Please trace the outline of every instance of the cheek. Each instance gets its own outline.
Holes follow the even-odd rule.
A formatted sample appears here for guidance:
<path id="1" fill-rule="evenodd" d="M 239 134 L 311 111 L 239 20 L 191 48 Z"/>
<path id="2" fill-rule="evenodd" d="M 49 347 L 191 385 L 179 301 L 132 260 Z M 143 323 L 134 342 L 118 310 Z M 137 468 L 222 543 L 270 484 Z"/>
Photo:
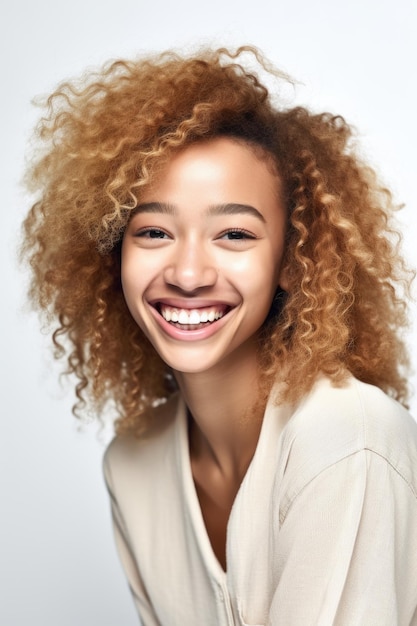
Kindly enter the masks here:
<path id="1" fill-rule="evenodd" d="M 130 260 L 131 262 L 131 256 L 129 253 L 129 249 L 126 245 L 125 240 L 123 240 L 121 251 L 121 281 L 124 293 L 125 293 L 127 287 L 130 282 L 131 265 Z"/>
<path id="2" fill-rule="evenodd" d="M 142 254 L 140 250 L 127 246 L 122 248 L 121 263 L 121 279 L 123 290 L 126 294 L 137 295 L 148 286 L 156 272 L 155 264 L 151 264 L 151 256 Z"/>
<path id="3" fill-rule="evenodd" d="M 128 305 L 130 297 L 135 285 L 134 276 L 132 265 L 130 262 L 129 255 L 122 251 L 121 264 L 121 282 L 124 295 L 126 302 L 127 300 Z"/>
<path id="4" fill-rule="evenodd" d="M 147 282 L 146 271 L 138 255 L 132 254 L 130 250 L 124 251 L 122 248 L 121 267 L 121 280 L 122 288 L 125 300 L 134 318 L 137 320 L 137 308 L 144 290 Z"/>
<path id="5" fill-rule="evenodd" d="M 266 250 L 263 254 L 243 255 L 235 260 L 227 266 L 238 283 L 241 289 L 249 295 L 255 295 L 269 299 L 271 294 L 274 294 L 279 282 L 280 256 L 274 255 L 270 250 Z"/>
<path id="6" fill-rule="evenodd" d="M 143 305 L 143 296 L 145 289 L 145 285 L 143 282 L 143 274 L 140 273 L 134 270 L 127 264 L 122 264 L 121 277 L 122 290 L 127 307 L 132 317 L 139 328 L 143 331 L 145 335 L 148 335 L 145 320 Z"/>

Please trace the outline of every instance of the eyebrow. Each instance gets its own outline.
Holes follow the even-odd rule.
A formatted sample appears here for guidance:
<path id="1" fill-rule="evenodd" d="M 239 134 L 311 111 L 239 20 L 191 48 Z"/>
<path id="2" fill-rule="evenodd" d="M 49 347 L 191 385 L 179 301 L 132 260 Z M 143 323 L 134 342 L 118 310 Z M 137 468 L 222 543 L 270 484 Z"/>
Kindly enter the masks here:
<path id="1" fill-rule="evenodd" d="M 133 209 L 131 213 L 131 218 L 138 213 L 142 213 L 146 212 L 149 213 L 160 213 L 172 215 L 176 215 L 177 212 L 174 206 L 169 204 L 157 202 L 151 202 L 147 203 L 144 203 L 137 206 Z"/>
<path id="2" fill-rule="evenodd" d="M 210 206 L 207 213 L 211 216 L 215 215 L 230 215 L 245 214 L 250 215 L 259 219 L 263 222 L 265 222 L 265 219 L 261 213 L 257 209 L 252 206 L 244 204 L 236 203 L 229 203 L 225 204 L 217 205 Z"/>
<path id="3" fill-rule="evenodd" d="M 207 210 L 207 216 L 231 215 L 246 214 L 255 217 L 265 223 L 265 219 L 261 213 L 257 209 L 250 205 L 235 203 L 224 203 L 226 204 L 214 205 L 209 206 Z M 158 202 L 151 202 L 138 205 L 132 212 L 131 216 L 140 213 L 148 212 L 149 213 L 160 213 L 175 216 L 178 214 L 176 207 L 170 204 Z"/>

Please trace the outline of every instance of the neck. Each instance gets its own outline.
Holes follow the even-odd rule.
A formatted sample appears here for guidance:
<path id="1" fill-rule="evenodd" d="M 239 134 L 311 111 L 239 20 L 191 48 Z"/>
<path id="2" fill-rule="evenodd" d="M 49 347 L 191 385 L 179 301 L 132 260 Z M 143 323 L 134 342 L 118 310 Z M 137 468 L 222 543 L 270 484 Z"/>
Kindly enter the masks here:
<path id="1" fill-rule="evenodd" d="M 190 453 L 192 460 L 206 459 L 215 465 L 222 476 L 238 481 L 242 479 L 255 451 L 262 423 L 265 403 L 259 400 L 258 385 L 259 380 L 256 354 L 251 357 L 219 365 L 215 369 L 199 373 L 186 373 L 176 372 L 175 376 L 190 413 Z"/>

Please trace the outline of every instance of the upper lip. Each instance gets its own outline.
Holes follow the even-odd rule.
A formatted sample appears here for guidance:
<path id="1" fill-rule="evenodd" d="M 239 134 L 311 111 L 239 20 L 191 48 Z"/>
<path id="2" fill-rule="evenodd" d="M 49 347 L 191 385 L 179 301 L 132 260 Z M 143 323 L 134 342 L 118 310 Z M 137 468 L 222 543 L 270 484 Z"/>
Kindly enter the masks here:
<path id="1" fill-rule="evenodd" d="M 156 307 L 159 305 L 164 305 L 180 309 L 189 310 L 200 309 L 202 308 L 223 307 L 231 308 L 236 306 L 236 303 L 231 302 L 218 299 L 214 299 L 190 298 L 186 299 L 169 297 L 167 298 L 156 298 L 148 302 L 151 306 Z"/>

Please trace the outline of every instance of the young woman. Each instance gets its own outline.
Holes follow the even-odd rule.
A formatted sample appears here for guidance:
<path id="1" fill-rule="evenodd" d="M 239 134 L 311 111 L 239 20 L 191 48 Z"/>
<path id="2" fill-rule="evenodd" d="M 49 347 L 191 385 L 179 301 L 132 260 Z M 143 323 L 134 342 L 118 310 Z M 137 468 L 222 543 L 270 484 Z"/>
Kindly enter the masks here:
<path id="1" fill-rule="evenodd" d="M 111 498 L 117 548 L 143 625 L 384 626 L 417 624 L 417 426 L 407 412 L 407 354 L 398 334 L 406 323 L 405 294 L 410 276 L 398 252 L 397 235 L 391 225 L 392 197 L 354 153 L 352 131 L 341 117 L 274 105 L 266 89 L 238 58 L 244 49 L 234 54 L 222 49 L 184 58 L 170 53 L 129 62 L 118 61 L 78 82 L 62 84 L 48 100 L 48 111 L 37 131 L 46 146 L 30 171 L 31 184 L 40 194 L 25 223 L 25 249 L 33 269 L 32 299 L 60 321 L 53 335 L 57 356 L 67 354 L 68 371 L 78 376 L 76 414 L 91 404 L 99 413 L 109 401 L 118 412 L 117 435 L 105 454 L 105 475 Z M 271 70 L 278 83 L 287 77 Z"/>

